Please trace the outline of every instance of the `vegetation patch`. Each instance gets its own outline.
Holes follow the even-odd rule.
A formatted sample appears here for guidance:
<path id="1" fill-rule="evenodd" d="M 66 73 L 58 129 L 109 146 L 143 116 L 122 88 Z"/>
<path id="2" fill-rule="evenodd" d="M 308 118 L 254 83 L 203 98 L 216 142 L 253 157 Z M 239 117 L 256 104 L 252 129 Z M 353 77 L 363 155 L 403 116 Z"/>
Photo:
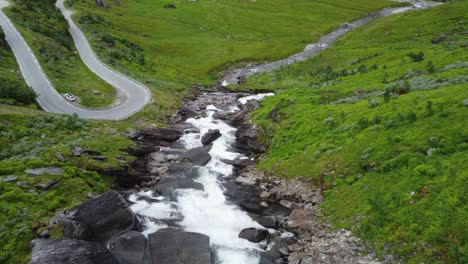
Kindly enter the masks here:
<path id="1" fill-rule="evenodd" d="M 287 177 L 306 176 L 312 179 L 325 190 L 326 197 L 323 208 L 335 226 L 349 228 L 368 241 L 369 245 L 377 249 L 379 255 L 392 254 L 400 257 L 407 263 L 463 263 L 467 261 L 467 231 L 468 208 L 466 204 L 468 177 L 466 164 L 468 129 L 465 121 L 468 117 L 467 75 L 466 30 L 468 7 L 464 1 L 455 1 L 429 10 L 410 12 L 378 20 L 346 35 L 334 45 L 316 57 L 301 63 L 249 78 L 242 88 L 275 89 L 278 95 L 266 99 L 254 118 L 261 128 L 262 141 L 269 146 L 267 155 L 258 167 Z"/>
<path id="2" fill-rule="evenodd" d="M 28 110 L 22 107 L 0 106 L 0 235 L 2 239 L 0 243 L 0 263 L 27 263 L 30 255 L 30 241 L 42 232 L 48 224 L 49 218 L 54 215 L 56 211 L 70 208 L 86 200 L 88 193 L 95 195 L 105 192 L 113 185 L 114 178 L 100 175 L 97 171 L 127 163 L 131 157 L 119 150 L 135 144 L 122 135 L 128 125 L 120 122 L 84 121 L 72 116 L 45 114 L 36 110 Z M 33 176 L 25 170 L 46 167 L 57 167 L 64 171 L 65 174 Z M 90 155 L 77 155 L 73 153 L 78 148 L 87 151 L 91 151 L 105 157 L 105 160 L 96 160 Z M 46 185 L 58 181 L 58 185 L 48 190 L 43 190 L 40 185 Z M 58 229 L 52 229 L 51 237 L 60 237 L 62 232 Z"/>

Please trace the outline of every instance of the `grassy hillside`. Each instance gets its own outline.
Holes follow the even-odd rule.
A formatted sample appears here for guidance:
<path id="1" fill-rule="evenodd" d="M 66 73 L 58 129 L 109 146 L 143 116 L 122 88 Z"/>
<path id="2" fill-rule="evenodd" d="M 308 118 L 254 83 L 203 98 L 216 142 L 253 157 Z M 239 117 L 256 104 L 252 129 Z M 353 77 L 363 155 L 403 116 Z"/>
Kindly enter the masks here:
<path id="1" fill-rule="evenodd" d="M 285 176 L 306 176 L 312 178 L 326 190 L 325 210 L 335 225 L 352 229 L 364 238 L 382 254 L 397 254 L 410 263 L 466 263 L 468 259 L 468 208 L 467 204 L 468 168 L 466 164 L 468 136 L 468 60 L 466 27 L 468 20 L 468 5 L 466 1 L 456 1 L 430 10 L 406 13 L 378 20 L 345 36 L 327 51 L 308 61 L 249 79 L 244 87 L 277 89 L 278 95 L 264 101 L 262 109 L 257 112 L 254 120 L 262 127 L 262 139 L 269 147 L 266 157 L 259 166 L 264 169 Z"/>
<path id="2" fill-rule="evenodd" d="M 220 70 L 225 66 L 236 62 L 266 60 L 281 58 L 303 49 L 307 44 L 316 40 L 323 34 L 337 27 L 342 23 L 361 17 L 377 9 L 398 3 L 380 0 L 375 1 L 353 0 L 316 1 L 304 0 L 289 1 L 285 0 L 260 0 L 256 1 L 242 0 L 191 1 L 179 0 L 105 1 L 110 5 L 110 9 L 98 8 L 94 0 L 68 0 L 74 9 L 80 10 L 75 19 L 87 33 L 95 49 L 103 60 L 123 71 L 148 82 L 154 87 L 164 87 L 169 88 L 197 84 L 212 85 L 217 78 Z"/>
<path id="3" fill-rule="evenodd" d="M 66 22 L 54 5 L 55 1 L 26 1 L 20 0 L 14 6 L 6 10 L 9 17 L 15 24 L 27 41 L 35 53 L 46 73 L 60 93 L 72 93 L 78 97 L 81 104 L 86 107 L 103 107 L 112 103 L 115 98 L 115 92 L 114 88 L 100 79 L 86 67 L 81 60 L 74 47 L 73 41 L 67 30 L 68 27 Z"/>
<path id="4" fill-rule="evenodd" d="M 43 112 L 22 107 L 6 106 L 0 106 L 0 234 L 2 238 L 0 242 L 0 263 L 9 263 L 14 264 L 27 263 L 30 255 L 30 240 L 42 231 L 55 211 L 70 208 L 86 200 L 88 193 L 97 194 L 107 191 L 113 183 L 113 178 L 101 176 L 94 171 L 103 168 L 116 166 L 120 163 L 128 161 L 129 157 L 118 149 L 134 144 L 123 135 L 128 124 L 112 122 L 83 121 L 73 116 L 67 116 L 44 114 Z M 56 166 L 62 168 L 66 173 L 62 175 L 47 175 L 35 177 L 27 176 L 26 169 L 47 167 Z M 103 161 L 98 161 L 86 156 L 72 156 L 72 150 L 76 147 L 81 147 L 85 150 L 96 150 L 109 159 Z M 59 180 L 61 185 L 48 191 L 43 191 L 34 186 L 37 184 L 46 183 L 53 180 Z M 61 163 L 56 156 L 59 152 L 67 160 Z M 60 236 L 61 230 L 53 230 L 52 237 Z M 14 181 L 7 181 L 8 177 L 16 177 Z"/>
<path id="5" fill-rule="evenodd" d="M 16 62 L 14 55 L 5 39 L 5 35 L 0 27 L 0 103 L 4 104 L 15 105 L 29 105 L 34 103 L 35 94 L 26 84 L 22 77 L 20 70 Z"/>

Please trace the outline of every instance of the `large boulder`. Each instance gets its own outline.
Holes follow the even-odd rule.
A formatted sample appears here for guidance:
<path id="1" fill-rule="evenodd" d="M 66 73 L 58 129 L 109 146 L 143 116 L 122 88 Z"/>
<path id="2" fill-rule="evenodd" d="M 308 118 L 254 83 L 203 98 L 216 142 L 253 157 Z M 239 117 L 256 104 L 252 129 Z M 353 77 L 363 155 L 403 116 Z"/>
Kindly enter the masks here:
<path id="1" fill-rule="evenodd" d="M 153 264 L 211 264 L 212 260 L 209 237 L 205 235 L 197 233 L 189 232 L 173 229 L 162 229 L 149 235 L 151 255 Z"/>
<path id="2" fill-rule="evenodd" d="M 269 235 L 269 234 L 268 230 L 264 229 L 251 228 L 242 229 L 238 236 L 240 238 L 245 239 L 251 242 L 258 243 L 266 239 Z"/>
<path id="3" fill-rule="evenodd" d="M 173 142 L 177 140 L 181 137 L 183 133 L 180 130 L 176 129 L 166 128 L 152 127 L 148 127 L 140 130 L 140 133 L 143 141 L 146 142 L 158 145 L 167 146 L 168 146 Z"/>
<path id="4" fill-rule="evenodd" d="M 32 241 L 33 247 L 30 264 L 97 264 L 95 263 L 104 264 L 119 264 L 119 263 L 106 248 L 102 243 L 70 239 L 36 239 Z"/>
<path id="5" fill-rule="evenodd" d="M 129 206 L 124 198 L 117 191 L 109 191 L 76 207 L 77 214 L 74 219 L 86 225 L 93 235 L 93 238 L 102 241 L 106 241 L 113 236 L 127 232 L 137 225 L 137 219 L 135 215 L 128 207 Z"/>
<path id="6" fill-rule="evenodd" d="M 202 136 L 201 141 L 203 145 L 206 145 L 210 144 L 220 137 L 221 137 L 221 133 L 219 129 L 209 129 L 209 131 Z"/>
<path id="7" fill-rule="evenodd" d="M 191 161 L 193 165 L 198 166 L 203 166 L 207 164 L 211 159 L 212 158 L 210 154 L 208 153 L 209 149 L 210 148 L 204 147 L 197 147 L 199 148 L 194 148 L 188 151 L 184 154 L 185 158 Z"/>
<path id="8" fill-rule="evenodd" d="M 147 238 L 139 232 L 134 231 L 130 231 L 126 233 L 113 238 L 108 242 L 108 247 L 113 256 L 121 263 L 130 264 L 143 264 L 145 259 L 146 254 Z"/>

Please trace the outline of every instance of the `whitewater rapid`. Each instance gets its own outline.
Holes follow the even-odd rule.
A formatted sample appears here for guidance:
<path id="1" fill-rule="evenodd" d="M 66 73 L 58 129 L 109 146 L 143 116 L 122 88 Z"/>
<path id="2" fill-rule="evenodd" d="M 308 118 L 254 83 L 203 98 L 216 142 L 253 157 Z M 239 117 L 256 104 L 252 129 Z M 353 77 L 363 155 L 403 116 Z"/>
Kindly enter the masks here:
<path id="1" fill-rule="evenodd" d="M 177 144 L 184 146 L 186 150 L 202 146 L 201 137 L 211 129 L 218 129 L 221 133 L 221 137 L 214 141 L 209 152 L 212 158 L 205 166 L 194 167 L 195 181 L 203 185 L 204 190 L 186 189 L 177 190 L 177 201 L 172 201 L 166 197 L 154 196 L 152 191 L 134 193 L 128 199 L 135 204 L 130 207 L 134 212 L 143 217 L 144 225 L 143 234 L 148 235 L 162 228 L 168 227 L 163 220 L 175 220 L 184 230 L 204 234 L 210 237 L 210 241 L 217 264 L 259 264 L 260 254 L 260 245 L 238 237 L 240 231 L 246 228 L 264 228 L 235 204 L 229 202 L 224 194 L 225 190 L 222 185 L 223 179 L 233 175 L 234 167 L 221 161 L 247 158 L 233 149 L 236 129 L 219 119 L 213 117 L 216 112 L 233 112 L 240 109 L 235 105 L 230 105 L 223 109 L 219 109 L 213 105 L 207 105 L 205 112 L 205 117 L 191 118 L 184 121 L 196 128 L 197 132 L 185 133 Z M 265 97 L 274 94 L 260 94 L 239 98 L 237 103 L 244 104 L 250 99 L 261 100 Z"/>

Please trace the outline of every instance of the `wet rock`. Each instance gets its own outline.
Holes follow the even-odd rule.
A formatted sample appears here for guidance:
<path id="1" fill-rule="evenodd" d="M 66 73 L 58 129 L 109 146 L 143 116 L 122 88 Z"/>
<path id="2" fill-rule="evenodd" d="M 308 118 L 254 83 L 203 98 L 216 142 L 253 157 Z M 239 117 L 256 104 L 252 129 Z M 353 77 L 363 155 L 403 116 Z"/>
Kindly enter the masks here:
<path id="1" fill-rule="evenodd" d="M 246 228 L 241 231 L 238 236 L 240 238 L 245 239 L 251 242 L 256 243 L 257 243 L 265 239 L 269 236 L 269 234 L 268 230 L 263 229 L 251 228 Z"/>
<path id="2" fill-rule="evenodd" d="M 248 100 L 245 104 L 241 105 L 241 108 L 250 112 L 254 111 L 260 107 L 260 103 L 256 100 L 254 99 Z"/>
<path id="3" fill-rule="evenodd" d="M 182 132 L 180 130 L 167 128 L 152 127 L 148 127 L 140 130 L 141 136 L 142 136 L 144 141 L 149 141 L 158 145 L 168 146 L 171 143 L 177 140 L 182 136 Z"/>
<path id="4" fill-rule="evenodd" d="M 208 264 L 213 263 L 212 260 L 209 237 L 205 235 L 197 233 L 189 232 L 173 229 L 162 229 L 149 235 L 151 255 L 153 263 L 162 264 Z"/>
<path id="5" fill-rule="evenodd" d="M 184 154 L 185 158 L 186 158 L 191 161 L 193 165 L 198 166 L 203 166 L 207 164 L 211 159 L 211 155 L 208 152 L 209 149 L 205 147 L 199 147 L 190 150 Z"/>
<path id="6" fill-rule="evenodd" d="M 4 182 L 13 182 L 17 181 L 18 177 L 13 175 L 9 175 L 11 176 L 2 177 L 1 180 Z"/>
<path id="7" fill-rule="evenodd" d="M 235 114 L 229 119 L 229 123 L 233 126 L 238 126 L 242 124 L 246 118 L 249 112 L 245 110 L 243 110 Z"/>
<path id="8" fill-rule="evenodd" d="M 159 150 L 158 147 L 151 145 L 147 144 L 149 145 L 142 144 L 142 145 L 135 146 L 125 149 L 126 152 L 133 156 L 141 157 L 157 151 Z"/>
<path id="9" fill-rule="evenodd" d="M 109 241 L 108 246 L 109 250 L 112 254 L 120 263 L 131 264 L 143 264 L 144 262 L 146 246 L 147 246 L 147 240 L 145 236 L 138 232 L 134 231 L 130 231 L 126 233 L 113 238 Z"/>
<path id="10" fill-rule="evenodd" d="M 36 239 L 32 241 L 33 247 L 30 264 L 97 264 L 95 263 L 104 264 L 118 264 L 118 262 L 109 252 L 104 245 L 98 242 L 90 242 L 65 238 L 63 239 Z"/>
<path id="11" fill-rule="evenodd" d="M 267 228 L 275 228 L 277 225 L 277 221 L 275 216 L 262 216 L 259 222 L 259 224 Z"/>
<path id="12" fill-rule="evenodd" d="M 260 214 L 264 211 L 264 207 L 257 201 L 251 200 L 245 200 L 240 202 L 239 206 L 249 213 Z"/>
<path id="13" fill-rule="evenodd" d="M 203 184 L 199 183 L 198 183 L 191 179 L 187 179 L 167 178 L 163 178 L 153 189 L 158 192 L 159 195 L 166 196 L 172 196 L 174 191 L 178 189 L 189 189 L 204 190 Z"/>
<path id="14" fill-rule="evenodd" d="M 36 184 L 35 187 L 41 190 L 50 190 L 50 189 L 58 187 L 60 184 L 59 180 L 54 180 L 46 183 Z"/>
<path id="15" fill-rule="evenodd" d="M 221 134 L 219 130 L 217 129 L 209 129 L 207 133 L 206 133 L 202 136 L 201 141 L 203 145 L 206 145 L 210 144 L 220 137 L 221 137 Z"/>
<path id="16" fill-rule="evenodd" d="M 60 168 L 56 167 L 44 167 L 46 168 L 27 169 L 25 172 L 31 176 L 54 175 L 62 175 L 66 173 Z"/>
<path id="17" fill-rule="evenodd" d="M 182 107 L 178 112 L 180 115 L 186 119 L 191 118 L 193 118 L 199 115 L 200 113 L 197 111 L 189 107 Z"/>
<path id="18" fill-rule="evenodd" d="M 227 164 L 232 165 L 237 168 L 241 168 L 249 166 L 254 164 L 255 163 L 253 160 L 246 158 L 237 158 L 233 160 L 223 159 L 221 159 L 221 161 Z"/>
<path id="19" fill-rule="evenodd" d="M 97 240 L 106 241 L 113 236 L 129 231 L 136 226 L 137 222 L 136 215 L 127 207 L 129 206 L 124 198 L 117 191 L 109 191 L 93 199 L 87 201 L 75 208 L 77 211 L 75 219 L 81 223 L 87 226 Z"/>

